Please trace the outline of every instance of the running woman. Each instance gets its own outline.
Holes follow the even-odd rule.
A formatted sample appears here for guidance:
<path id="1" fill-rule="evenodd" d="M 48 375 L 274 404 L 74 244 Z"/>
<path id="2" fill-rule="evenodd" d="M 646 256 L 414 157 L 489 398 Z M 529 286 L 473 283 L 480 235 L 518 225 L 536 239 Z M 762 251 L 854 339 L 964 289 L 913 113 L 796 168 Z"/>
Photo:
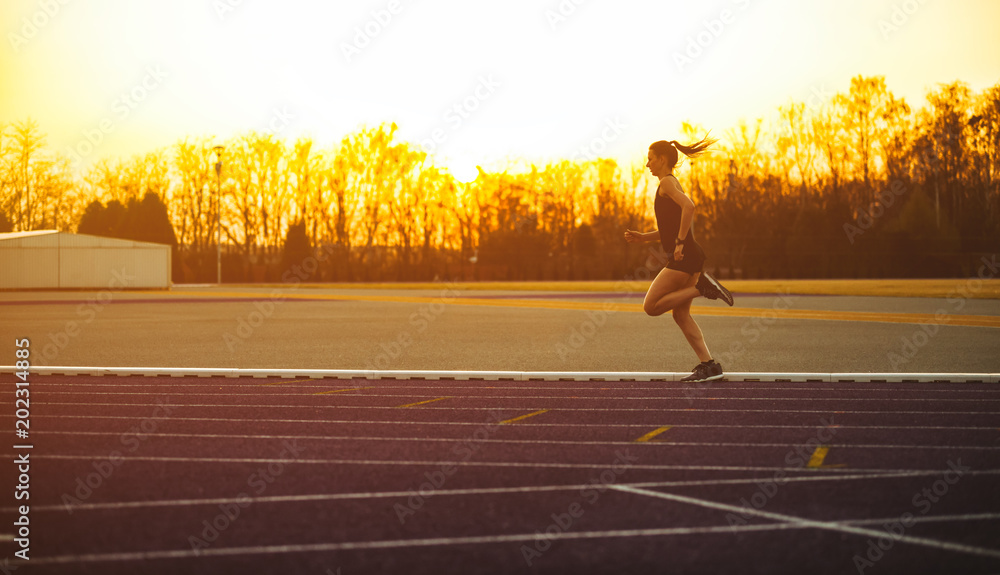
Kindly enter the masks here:
<path id="1" fill-rule="evenodd" d="M 671 310 L 674 319 L 701 362 L 683 382 L 700 382 L 723 378 L 722 366 L 713 359 L 705 343 L 701 329 L 690 314 L 691 302 L 700 295 L 709 299 L 720 299 L 733 306 L 733 294 L 702 269 L 706 258 L 704 250 L 695 240 L 693 232 L 695 205 L 682 189 L 673 171 L 678 161 L 678 150 L 690 158 L 696 157 L 717 141 L 707 137 L 687 147 L 675 141 L 658 141 L 649 146 L 647 168 L 659 181 L 654 204 L 657 230 L 645 233 L 629 230 L 625 231 L 625 240 L 630 243 L 646 242 L 659 240 L 669 256 L 669 261 L 653 280 L 645 296 L 644 311 L 651 316 L 659 316 Z"/>

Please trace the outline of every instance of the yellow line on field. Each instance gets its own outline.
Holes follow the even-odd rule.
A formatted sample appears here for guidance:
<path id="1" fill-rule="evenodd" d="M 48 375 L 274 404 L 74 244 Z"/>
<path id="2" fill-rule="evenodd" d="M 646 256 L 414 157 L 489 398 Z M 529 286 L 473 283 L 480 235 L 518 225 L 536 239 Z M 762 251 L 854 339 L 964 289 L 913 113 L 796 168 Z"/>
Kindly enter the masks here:
<path id="1" fill-rule="evenodd" d="M 991 299 L 1000 299 L 1000 279 L 985 279 L 980 289 L 959 291 L 970 279 L 950 279 L 876 279 L 750 280 L 724 279 L 724 283 L 732 292 L 773 294 L 780 293 L 819 295 L 833 295 L 944 298 L 957 293 L 963 297 Z M 650 285 L 649 281 L 632 280 L 628 281 L 613 280 L 565 281 L 500 281 L 450 282 L 446 286 L 457 291 L 517 291 L 615 292 L 644 293 Z M 406 290 L 417 289 L 441 291 L 446 284 L 428 282 L 384 283 L 296 283 L 297 288 L 306 291 L 317 289 L 367 290 Z M 289 284 L 250 284 L 243 286 L 248 288 L 281 290 L 290 288 Z M 181 285 L 179 290 L 167 294 L 183 296 L 187 293 Z M 984 262 L 979 261 L 974 269 L 978 271 Z"/>
<path id="2" fill-rule="evenodd" d="M 589 310 L 606 309 L 610 311 L 642 311 L 642 306 L 638 304 L 627 304 L 596 302 L 557 301 L 523 299 L 463 298 L 456 297 L 446 298 L 435 296 L 404 296 L 357 294 L 313 294 L 297 292 L 295 293 L 278 293 L 274 296 L 277 301 L 292 299 L 331 300 L 406 303 L 437 303 L 455 305 L 533 308 L 552 309 L 568 309 Z M 183 292 L 186 297 L 197 296 L 202 297 L 235 299 L 239 298 L 250 299 L 259 299 L 261 294 L 242 292 Z"/>
<path id="3" fill-rule="evenodd" d="M 499 422 L 500 425 L 513 423 L 527 418 L 545 413 L 550 410 L 541 410 L 531 413 L 513 418 Z"/>
<path id="4" fill-rule="evenodd" d="M 692 315 L 768 318 L 783 319 L 797 319 L 839 321 L 897 323 L 985 327 L 1000 328 L 1000 316 L 981 316 L 936 314 L 861 312 L 820 310 L 780 310 L 761 308 L 752 308 L 691 306 Z"/>
<path id="5" fill-rule="evenodd" d="M 767 319 L 796 319 L 837 321 L 900 323 L 1000 328 L 1000 316 L 960 315 L 947 314 L 859 312 L 824 310 L 779 309 L 710 306 L 691 306 L 691 314 L 701 316 L 744 317 Z M 523 299 L 451 298 L 423 296 L 400 296 L 378 295 L 289 293 L 279 296 L 285 299 L 301 299 L 409 303 L 436 303 L 452 305 L 502 307 L 530 309 L 579 310 L 643 313 L 642 304 L 610 302 L 559 301 Z M 259 298 L 261 294 L 249 294 L 245 292 L 218 293 L 212 292 L 185 292 L 185 296 L 198 296 L 226 298 Z"/>
<path id="6" fill-rule="evenodd" d="M 350 388 L 333 390 L 315 393 L 313 395 L 331 394 L 349 391 L 353 391 L 371 389 L 375 387 L 360 387 L 358 388 Z"/>
<path id="7" fill-rule="evenodd" d="M 660 434 L 672 428 L 669 426 L 665 426 L 654 430 L 642 436 L 635 440 L 635 442 L 648 442 Z"/>
<path id="8" fill-rule="evenodd" d="M 450 397 L 443 397 L 424 401 L 403 405 L 396 407 L 403 408 L 412 407 L 421 405 L 442 400 L 450 398 Z"/>

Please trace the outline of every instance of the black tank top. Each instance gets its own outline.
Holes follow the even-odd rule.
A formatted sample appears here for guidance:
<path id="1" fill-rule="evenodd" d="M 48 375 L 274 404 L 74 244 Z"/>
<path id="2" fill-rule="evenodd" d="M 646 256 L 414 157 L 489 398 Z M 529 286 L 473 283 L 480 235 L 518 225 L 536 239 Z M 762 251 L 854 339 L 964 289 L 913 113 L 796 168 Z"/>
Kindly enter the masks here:
<path id="1" fill-rule="evenodd" d="M 675 246 L 675 238 L 680 237 L 680 223 L 682 211 L 681 206 L 668 196 L 661 195 L 660 189 L 663 185 L 662 181 L 657 189 L 654 204 L 654 211 L 662 247 L 668 253 L 673 253 Z M 695 242 L 692 223 L 685 238 L 686 245 Z"/>

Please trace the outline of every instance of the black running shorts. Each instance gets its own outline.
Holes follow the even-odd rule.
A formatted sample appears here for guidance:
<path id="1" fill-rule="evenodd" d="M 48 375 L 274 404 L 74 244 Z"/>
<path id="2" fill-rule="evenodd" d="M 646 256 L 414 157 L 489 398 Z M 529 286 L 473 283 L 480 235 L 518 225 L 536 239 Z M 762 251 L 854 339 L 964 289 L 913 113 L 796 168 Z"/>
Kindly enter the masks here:
<path id="1" fill-rule="evenodd" d="M 703 249 L 697 242 L 689 241 L 685 243 L 682 251 L 683 255 L 683 259 L 679 261 L 674 261 L 672 250 L 668 251 L 668 261 L 666 268 L 685 272 L 691 274 L 702 272 L 706 257 Z"/>

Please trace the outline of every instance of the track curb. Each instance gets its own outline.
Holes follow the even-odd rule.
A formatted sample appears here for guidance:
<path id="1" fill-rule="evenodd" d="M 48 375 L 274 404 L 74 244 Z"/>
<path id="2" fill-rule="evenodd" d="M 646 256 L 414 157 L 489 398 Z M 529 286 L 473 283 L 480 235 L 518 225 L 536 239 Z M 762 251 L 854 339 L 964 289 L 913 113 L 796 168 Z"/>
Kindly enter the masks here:
<path id="1" fill-rule="evenodd" d="M 314 369 L 180 368 L 144 367 L 41 366 L 31 366 L 31 375 L 180 377 L 275 378 L 349 379 L 382 380 L 386 379 L 463 380 L 560 381 L 663 381 L 676 382 L 690 374 L 686 372 L 579 372 L 509 371 L 421 370 L 364 370 Z M 1000 383 L 1000 373 L 834 373 L 726 372 L 724 382 L 807 382 L 827 383 L 848 382 L 879 383 Z M 13 366 L 0 366 L 0 373 L 12 373 L 20 371 Z"/>

